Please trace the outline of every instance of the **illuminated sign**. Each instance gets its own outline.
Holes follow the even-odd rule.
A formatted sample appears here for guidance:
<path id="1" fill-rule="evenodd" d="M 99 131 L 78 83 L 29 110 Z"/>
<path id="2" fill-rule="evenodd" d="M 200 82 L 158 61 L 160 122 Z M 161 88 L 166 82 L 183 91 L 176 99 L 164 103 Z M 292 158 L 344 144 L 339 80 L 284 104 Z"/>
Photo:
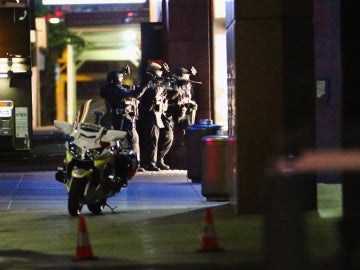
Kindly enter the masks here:
<path id="1" fill-rule="evenodd" d="M 44 0 L 42 1 L 43 5 L 76 5 L 95 4 L 139 4 L 144 3 L 147 1 L 145 0 Z"/>
<path id="2" fill-rule="evenodd" d="M 13 105 L 13 101 L 7 100 L 1 100 L 0 103 L 0 117 L 11 117 L 12 113 Z"/>
<path id="3" fill-rule="evenodd" d="M 16 138 L 27 138 L 29 133 L 28 131 L 29 127 L 28 122 L 28 108 L 26 107 L 16 107 L 15 110 L 15 122 Z"/>
<path id="4" fill-rule="evenodd" d="M 13 108 L 13 101 L 5 100 L 7 101 L 1 100 L 0 103 L 0 107 L 8 107 Z"/>

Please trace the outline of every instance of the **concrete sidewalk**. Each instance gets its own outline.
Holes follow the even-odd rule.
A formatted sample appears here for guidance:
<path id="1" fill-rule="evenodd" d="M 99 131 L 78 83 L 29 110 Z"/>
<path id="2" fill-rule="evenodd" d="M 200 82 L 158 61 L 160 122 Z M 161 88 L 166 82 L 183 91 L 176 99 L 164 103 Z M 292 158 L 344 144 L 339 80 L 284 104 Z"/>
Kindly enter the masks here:
<path id="1" fill-rule="evenodd" d="M 107 208 L 103 215 L 95 216 L 84 210 L 93 251 L 99 260 L 73 262 L 77 235 L 77 219 L 70 218 L 67 212 L 67 195 L 63 186 L 54 180 L 54 173 L 57 166 L 61 164 L 64 151 L 62 134 L 51 128 L 45 128 L 34 132 L 34 146 L 30 157 L 21 157 L 17 160 L 4 159 L 0 161 L 0 269 L 185 269 L 259 269 L 274 270 L 266 265 L 266 241 L 264 237 L 265 215 L 237 215 L 232 207 L 226 202 L 209 202 L 201 195 L 201 183 L 193 183 L 187 178 L 186 171 L 178 170 L 137 173 L 127 188 L 109 200 L 110 205 L 117 208 L 114 214 Z M 341 187 L 337 185 L 318 185 L 318 198 L 319 210 L 305 213 L 305 227 L 304 248 L 308 265 L 307 269 L 333 270 L 343 269 L 339 263 L 339 238 L 337 229 L 339 217 Z M 201 236 L 204 229 L 204 212 L 207 207 L 212 209 L 218 239 L 223 251 L 199 252 Z"/>
<path id="2" fill-rule="evenodd" d="M 150 172 L 138 173 L 120 193 L 109 200 L 109 204 L 116 208 L 114 214 L 107 207 L 102 215 L 91 215 L 85 207 L 82 213 L 86 220 L 87 230 L 93 253 L 99 259 L 73 261 L 77 247 L 78 219 L 70 217 L 67 212 L 67 195 L 63 185 L 54 180 L 54 171 L 29 171 L 0 173 L 0 269 L 165 269 L 229 269 L 260 270 L 287 269 L 291 268 L 268 268 L 265 258 L 268 246 L 264 237 L 265 221 L 263 215 L 236 215 L 233 208 L 226 202 L 209 202 L 201 194 L 201 183 L 190 183 L 184 171 Z M 308 267 L 303 269 L 340 270 L 338 259 L 339 245 L 337 231 L 338 217 L 328 215 L 332 207 L 329 201 L 339 195 L 340 186 L 333 190 L 334 185 L 320 185 L 319 190 L 322 209 L 329 205 L 327 218 L 322 218 L 317 212 L 306 213 L 304 245 Z M 205 220 L 205 211 L 208 207 L 212 211 L 215 234 L 222 251 L 200 251 L 204 234 L 209 227 Z"/>
<path id="3" fill-rule="evenodd" d="M 112 207 L 116 207 L 114 213 L 108 208 L 100 215 L 92 215 L 85 206 L 81 214 L 85 217 L 92 250 L 97 260 L 72 261 L 76 251 L 77 227 L 78 219 L 70 217 L 67 212 L 67 195 L 64 186 L 54 180 L 54 172 L 48 171 L 16 172 L 0 173 L 0 217 L 2 221 L 0 229 L 0 269 L 183 269 L 184 267 L 192 269 L 240 269 L 240 265 L 253 265 L 250 269 L 258 269 L 257 264 L 259 260 L 258 248 L 245 251 L 247 255 L 237 256 L 243 252 L 240 247 L 247 249 L 239 238 L 238 220 L 226 202 L 209 202 L 201 194 L 201 184 L 189 182 L 184 171 L 176 171 L 138 173 L 121 192 L 107 201 Z M 207 207 L 213 210 L 213 224 L 219 235 L 219 245 L 227 249 L 220 252 L 199 252 L 204 224 L 204 211 Z M 252 240 L 259 244 L 259 219 L 253 225 Z M 242 237 L 251 235 L 243 232 Z"/>

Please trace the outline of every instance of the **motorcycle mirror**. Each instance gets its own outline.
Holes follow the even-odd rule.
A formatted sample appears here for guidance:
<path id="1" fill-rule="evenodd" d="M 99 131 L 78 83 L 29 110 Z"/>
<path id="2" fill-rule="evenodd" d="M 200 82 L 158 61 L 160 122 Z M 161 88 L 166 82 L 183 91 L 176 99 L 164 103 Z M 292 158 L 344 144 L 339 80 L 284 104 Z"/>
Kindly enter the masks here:
<path id="1" fill-rule="evenodd" d="M 54 120 L 54 126 L 62 131 L 64 134 L 68 135 L 72 133 L 73 129 L 73 125 L 65 121 L 58 120 Z"/>

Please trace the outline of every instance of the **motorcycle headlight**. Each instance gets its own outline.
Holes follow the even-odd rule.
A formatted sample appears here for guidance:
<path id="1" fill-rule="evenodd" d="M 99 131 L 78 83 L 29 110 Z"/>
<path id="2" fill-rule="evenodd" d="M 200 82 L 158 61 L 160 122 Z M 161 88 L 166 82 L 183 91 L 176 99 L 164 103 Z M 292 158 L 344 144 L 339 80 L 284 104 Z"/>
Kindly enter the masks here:
<path id="1" fill-rule="evenodd" d="M 85 157 L 85 159 L 94 160 L 96 159 L 101 155 L 103 148 L 92 148 L 94 149 L 90 149 L 86 150 Z"/>
<path id="2" fill-rule="evenodd" d="M 92 161 L 98 158 L 101 154 L 103 150 L 103 148 L 99 148 L 87 149 L 83 154 L 82 148 L 71 142 L 69 142 L 69 151 L 74 158 L 77 159 L 87 160 Z"/>
<path id="3" fill-rule="evenodd" d="M 82 151 L 80 147 L 79 147 L 75 144 L 74 143 L 69 141 L 68 146 L 69 147 L 69 151 L 74 158 L 79 159 L 81 158 Z"/>

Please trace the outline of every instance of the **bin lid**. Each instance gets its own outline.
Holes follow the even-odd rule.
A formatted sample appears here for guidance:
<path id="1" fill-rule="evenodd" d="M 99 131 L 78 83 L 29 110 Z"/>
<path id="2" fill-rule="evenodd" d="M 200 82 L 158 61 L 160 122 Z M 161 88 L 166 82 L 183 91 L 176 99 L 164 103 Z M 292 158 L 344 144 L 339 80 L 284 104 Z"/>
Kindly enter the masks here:
<path id="1" fill-rule="evenodd" d="M 199 124 L 206 125 L 208 125 L 213 124 L 213 123 L 212 119 L 200 119 L 199 122 Z"/>
<path id="2" fill-rule="evenodd" d="M 220 141 L 218 142 L 223 141 L 227 141 L 229 140 L 229 136 L 227 135 L 210 135 L 202 137 L 201 141 L 204 142 L 209 142 Z"/>
<path id="3" fill-rule="evenodd" d="M 213 124 L 206 125 L 208 124 L 193 124 L 195 125 L 191 125 L 186 128 L 187 131 L 192 130 L 196 130 L 209 129 L 213 130 L 213 129 L 217 130 L 221 128 L 223 126 L 219 125 Z"/>
<path id="4" fill-rule="evenodd" d="M 202 137 L 201 141 L 202 143 L 211 142 L 230 142 L 230 143 L 235 141 L 235 136 L 231 135 L 209 135 Z"/>

